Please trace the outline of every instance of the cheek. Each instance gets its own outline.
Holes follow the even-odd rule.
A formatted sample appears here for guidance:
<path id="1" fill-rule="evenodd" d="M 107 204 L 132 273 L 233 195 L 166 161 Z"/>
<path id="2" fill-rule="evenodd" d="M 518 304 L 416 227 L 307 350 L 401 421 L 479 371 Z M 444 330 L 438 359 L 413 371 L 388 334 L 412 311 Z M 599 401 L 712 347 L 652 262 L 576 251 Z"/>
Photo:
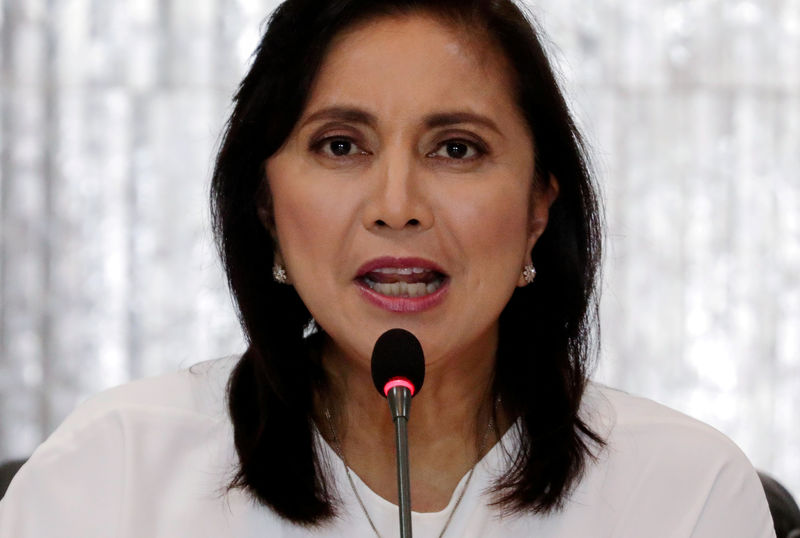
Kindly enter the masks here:
<path id="1" fill-rule="evenodd" d="M 319 279 L 322 268 L 334 266 L 347 238 L 355 212 L 353 195 L 342 188 L 337 188 L 337 181 L 290 159 L 278 159 L 268 164 L 267 170 L 272 196 L 276 230 L 282 254 L 292 274 L 299 278 L 306 275 Z"/>
<path id="2" fill-rule="evenodd" d="M 278 209 L 276 207 L 276 219 L 281 245 L 286 251 L 305 251 L 316 244 L 324 244 L 326 233 L 330 232 L 330 214 L 318 208 L 306 198 L 300 199 L 290 199 Z"/>
<path id="3" fill-rule="evenodd" d="M 311 210 L 307 200 L 300 199 L 292 189 L 284 189 L 280 182 L 272 182 L 274 215 L 278 240 L 282 253 L 288 262 L 294 257 L 297 250 L 305 250 L 304 245 L 308 245 L 317 234 L 316 230 L 320 227 L 316 220 L 320 217 L 317 213 Z"/>
<path id="4" fill-rule="evenodd" d="M 495 189 L 470 198 L 462 203 L 451 205 L 459 210 L 451 213 L 461 233 L 461 242 L 465 247 L 483 254 L 488 259 L 508 261 L 523 257 L 528 235 L 528 201 L 526 189 L 509 187 L 505 189 Z"/>
<path id="5" fill-rule="evenodd" d="M 280 159 L 275 159 L 268 163 L 267 170 L 272 197 L 275 226 L 281 251 L 289 265 L 298 265 L 291 262 L 295 257 L 313 255 L 308 247 L 315 243 L 314 238 L 324 231 L 323 220 L 326 213 L 318 208 L 317 193 L 308 187 L 302 171 Z"/>

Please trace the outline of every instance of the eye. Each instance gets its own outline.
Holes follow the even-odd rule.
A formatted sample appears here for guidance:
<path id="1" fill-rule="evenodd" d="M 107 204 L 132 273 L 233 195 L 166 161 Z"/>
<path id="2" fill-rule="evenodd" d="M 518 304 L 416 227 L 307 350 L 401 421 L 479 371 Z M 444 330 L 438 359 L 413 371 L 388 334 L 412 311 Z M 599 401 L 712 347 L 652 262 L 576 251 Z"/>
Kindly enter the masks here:
<path id="1" fill-rule="evenodd" d="M 367 152 L 363 150 L 350 139 L 343 137 L 329 137 L 319 141 L 312 146 L 314 150 L 328 157 L 332 158 L 366 154 Z"/>
<path id="2" fill-rule="evenodd" d="M 439 157 L 458 160 L 470 160 L 478 157 L 485 153 L 484 149 L 480 147 L 475 143 L 463 140 L 447 140 L 440 145 L 437 150 L 428 154 L 429 157 Z"/>

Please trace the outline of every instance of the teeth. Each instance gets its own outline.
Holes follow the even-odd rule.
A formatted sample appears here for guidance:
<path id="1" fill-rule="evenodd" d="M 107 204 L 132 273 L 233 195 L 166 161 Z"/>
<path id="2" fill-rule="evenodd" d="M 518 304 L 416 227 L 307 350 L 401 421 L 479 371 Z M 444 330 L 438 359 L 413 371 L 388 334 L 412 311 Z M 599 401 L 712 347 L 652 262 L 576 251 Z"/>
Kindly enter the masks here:
<path id="1" fill-rule="evenodd" d="M 401 268 L 388 267 L 384 268 L 379 268 L 374 270 L 375 273 L 404 275 L 421 274 L 429 270 L 423 268 L 417 267 Z"/>
<path id="2" fill-rule="evenodd" d="M 442 285 L 442 280 L 437 280 L 428 284 L 422 283 L 408 283 L 404 282 L 384 283 L 377 283 L 368 279 L 364 279 L 370 288 L 383 295 L 394 297 L 418 297 L 435 292 Z"/>

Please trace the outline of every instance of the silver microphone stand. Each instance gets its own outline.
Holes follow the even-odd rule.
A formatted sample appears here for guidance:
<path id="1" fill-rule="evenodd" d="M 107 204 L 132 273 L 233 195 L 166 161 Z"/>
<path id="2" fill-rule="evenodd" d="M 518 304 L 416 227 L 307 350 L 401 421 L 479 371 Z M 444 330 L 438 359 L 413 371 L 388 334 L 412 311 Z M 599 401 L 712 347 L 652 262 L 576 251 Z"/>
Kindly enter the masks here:
<path id="1" fill-rule="evenodd" d="M 396 452 L 399 510 L 400 538 L 412 538 L 412 533 L 410 492 L 408 442 L 407 425 L 411 402 L 411 393 L 408 388 L 401 386 L 395 386 L 389 390 L 387 397 L 395 426 L 396 438 Z"/>

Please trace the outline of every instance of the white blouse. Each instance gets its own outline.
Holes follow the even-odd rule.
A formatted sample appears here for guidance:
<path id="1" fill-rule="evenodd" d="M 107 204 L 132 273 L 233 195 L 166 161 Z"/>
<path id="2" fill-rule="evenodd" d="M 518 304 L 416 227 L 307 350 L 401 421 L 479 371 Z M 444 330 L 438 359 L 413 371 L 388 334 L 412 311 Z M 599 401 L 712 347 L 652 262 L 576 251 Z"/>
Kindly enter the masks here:
<path id="1" fill-rule="evenodd" d="M 65 537 L 85 538 L 318 537 L 375 537 L 348 483 L 341 459 L 321 440 L 342 501 L 341 515 L 326 527 L 311 529 L 291 525 L 238 490 L 226 491 L 235 462 L 231 427 L 226 412 L 225 385 L 236 358 L 206 362 L 175 374 L 134 382 L 103 393 L 82 404 L 33 455 L 15 478 L 0 505 L 0 538 Z M 709 426 L 653 402 L 592 384 L 581 408 L 593 429 L 607 437 L 608 444 L 596 462 L 588 462 L 586 474 L 561 511 L 545 516 L 527 515 L 504 517 L 488 505 L 485 491 L 507 463 L 504 448 L 513 451 L 516 443 L 514 428 L 479 462 L 444 536 L 456 537 L 517 537 L 576 538 L 580 537 L 767 538 L 775 535 L 761 484 L 748 460 L 730 440 Z M 354 482 L 373 522 L 384 537 L 399 536 L 397 507 L 371 491 L 355 474 Z M 414 513 L 411 520 L 416 538 L 438 537 L 467 480 L 463 477 L 447 508 L 438 513 Z"/>

